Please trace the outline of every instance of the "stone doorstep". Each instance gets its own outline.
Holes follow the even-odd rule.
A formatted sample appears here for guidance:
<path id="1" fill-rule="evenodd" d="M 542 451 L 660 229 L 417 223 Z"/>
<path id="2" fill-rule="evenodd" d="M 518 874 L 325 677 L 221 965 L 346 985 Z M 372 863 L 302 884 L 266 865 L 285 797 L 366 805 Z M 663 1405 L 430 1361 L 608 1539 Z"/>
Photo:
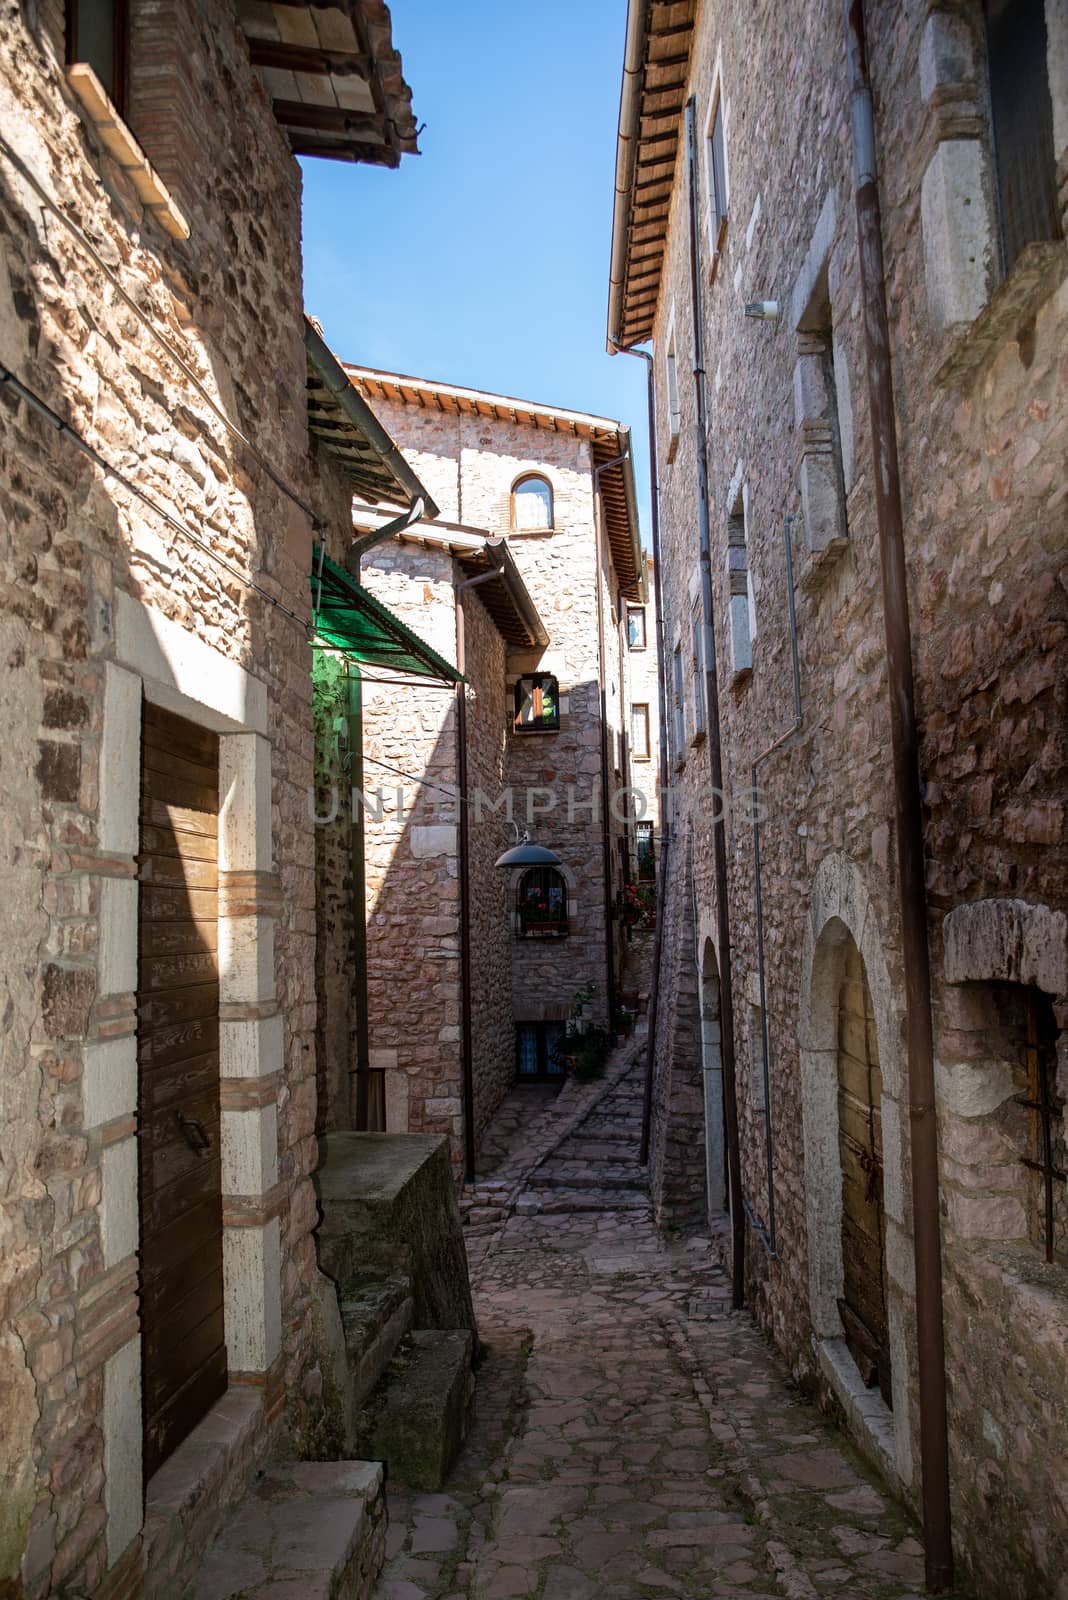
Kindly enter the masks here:
<path id="1" fill-rule="evenodd" d="M 578 1189 L 585 1190 L 641 1190 L 645 1188 L 645 1178 L 640 1169 L 636 1169 L 633 1175 L 625 1174 L 615 1171 L 608 1173 L 599 1173 L 594 1169 L 587 1168 L 586 1172 L 560 1172 L 547 1165 L 538 1172 L 538 1187 Z"/>
<path id="2" fill-rule="evenodd" d="M 286 1600 L 299 1594 L 300 1600 L 367 1600 L 384 1558 L 385 1532 L 384 1472 L 379 1462 L 343 1461 L 283 1463 L 272 1467 L 253 1486 L 205 1557 L 186 1594 L 186 1600 Z"/>
<path id="3" fill-rule="evenodd" d="M 241 1499 L 249 1480 L 269 1451 L 270 1439 L 262 1393 L 256 1388 L 232 1385 L 148 1482 L 142 1540 L 146 1599 L 174 1600 L 177 1572 L 193 1568 L 218 1531 L 230 1507 Z"/>
<path id="4" fill-rule="evenodd" d="M 474 1340 L 470 1331 L 429 1329 L 410 1334 L 390 1364 L 357 1421 L 358 1448 L 383 1461 L 389 1476 L 413 1489 L 434 1492 L 441 1488 L 466 1436 L 474 1383 L 472 1368 Z"/>
<path id="5" fill-rule="evenodd" d="M 411 1327 L 414 1314 L 414 1301 L 408 1276 L 393 1274 L 380 1279 L 356 1280 L 341 1286 L 339 1297 L 347 1360 L 352 1381 L 353 1405 L 358 1407 L 363 1404 L 393 1357 L 402 1339 Z"/>

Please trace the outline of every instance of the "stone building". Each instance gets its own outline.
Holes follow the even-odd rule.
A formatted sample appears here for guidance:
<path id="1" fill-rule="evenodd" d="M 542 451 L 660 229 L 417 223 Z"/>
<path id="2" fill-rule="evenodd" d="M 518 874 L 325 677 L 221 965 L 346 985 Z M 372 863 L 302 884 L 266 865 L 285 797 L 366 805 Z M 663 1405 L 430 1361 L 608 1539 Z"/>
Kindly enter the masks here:
<path id="1" fill-rule="evenodd" d="M 5 948 L 0 1189 L 0 1591 L 8 1595 L 173 1593 L 248 1478 L 274 1449 L 311 1450 L 324 1425 L 324 1326 L 333 1293 L 316 1266 L 316 1035 L 311 642 L 312 542 L 347 545 L 352 491 L 403 493 L 404 476 L 368 412 L 312 436 L 306 394 L 338 374 L 300 308 L 300 152 L 394 166 L 416 143 L 410 100 L 380 0 L 334 8 L 205 0 L 119 6 L 0 3 L 0 467 L 4 755 L 0 779 Z"/>
<path id="2" fill-rule="evenodd" d="M 1068 1451 L 1068 1236 L 1065 1231 L 1066 950 L 1066 368 L 1065 180 L 1068 173 L 1068 12 L 1058 3 L 867 6 L 876 181 L 861 193 L 861 215 L 877 196 L 886 275 L 860 272 L 844 8 L 830 0 L 805 0 L 785 26 L 779 8 L 724 0 L 630 0 L 622 98 L 608 334 L 622 348 L 653 341 L 673 841 L 651 1114 L 654 1192 L 664 1220 L 716 1223 L 730 1205 L 744 1233 L 746 1296 L 801 1380 L 815 1385 L 866 1453 L 913 1504 L 938 1488 L 938 1460 L 921 1458 L 916 1298 L 938 1290 L 915 1272 L 916 1231 L 936 1214 L 914 1205 L 904 926 L 926 929 L 933 1022 L 952 1529 L 957 1556 L 985 1592 L 1020 1598 L 1063 1592 L 1068 1522 L 1060 1465 Z M 880 552 L 889 492 L 875 446 L 899 460 L 918 747 L 926 905 L 904 895 L 891 748 L 908 655 L 890 660 Z M 874 433 L 868 395 L 884 369 L 871 308 L 884 288 L 894 401 Z M 729 1187 L 731 1087 L 736 1101 L 740 1187 Z M 707 502 L 709 587 L 703 581 L 700 529 Z M 720 1036 L 728 985 L 734 1028 Z"/>
<path id="3" fill-rule="evenodd" d="M 647 598 L 627 429 L 607 419 L 415 378 L 349 366 L 353 387 L 381 418 L 436 502 L 437 513 L 374 545 L 362 556 L 361 581 L 464 674 L 462 695 L 365 674 L 362 689 L 362 825 L 366 915 L 368 1113 L 371 1127 L 451 1134 L 457 1167 L 473 1168 L 475 1150 L 487 1122 L 516 1077 L 546 1078 L 561 1072 L 558 1051 L 581 990 L 593 987 L 583 1018 L 607 1026 L 620 999 L 625 951 L 621 902 L 636 842 L 622 792 L 628 781 L 627 625 Z M 560 866 L 511 873 L 493 864 L 527 830 L 560 857 Z M 356 504 L 355 526 L 374 531 L 386 518 Z"/>

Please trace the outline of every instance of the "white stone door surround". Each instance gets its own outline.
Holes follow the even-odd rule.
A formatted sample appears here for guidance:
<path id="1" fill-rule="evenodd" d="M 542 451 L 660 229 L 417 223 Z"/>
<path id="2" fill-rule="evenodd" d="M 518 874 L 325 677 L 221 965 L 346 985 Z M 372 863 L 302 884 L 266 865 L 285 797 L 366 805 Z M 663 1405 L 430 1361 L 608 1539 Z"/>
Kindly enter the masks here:
<path id="1" fill-rule="evenodd" d="M 282 1069 L 282 1020 L 275 1003 L 273 924 L 256 879 L 272 871 L 270 750 L 265 686 L 235 662 L 150 606 L 121 591 L 115 598 L 114 657 L 105 666 L 104 714 L 100 764 L 100 850 L 131 867 L 139 848 L 141 702 L 143 697 L 220 734 L 219 872 L 220 1064 L 226 1344 L 230 1374 L 263 1386 L 281 1351 L 279 1199 L 276 1102 Z M 106 1270 L 135 1258 L 139 1243 L 137 1148 L 133 1122 L 137 1106 L 137 1039 L 134 1032 L 85 1045 L 85 1128 L 103 1130 L 101 1226 Z M 108 1564 L 113 1566 L 142 1528 L 144 1497 L 141 1455 L 141 1347 L 138 1333 L 105 1362 L 103 1411 Z M 129 995 L 137 990 L 137 877 L 104 875 L 100 880 L 99 997 Z"/>
<path id="2" fill-rule="evenodd" d="M 913 1430 L 908 1375 L 913 1364 L 910 1331 L 914 1318 L 914 1257 L 906 1210 L 905 1151 L 907 1116 L 902 1016 L 893 992 L 875 909 L 858 866 L 842 852 L 831 852 L 821 863 L 814 878 L 804 933 L 798 1032 L 800 1060 L 810 1308 L 814 1345 L 821 1372 L 842 1405 L 858 1443 L 888 1478 L 907 1488 L 913 1480 Z M 842 1216 L 842 1176 L 838 1138 L 837 1003 L 846 938 L 851 938 L 861 953 L 872 998 L 883 1083 L 882 1110 L 887 1269 L 887 1306 L 891 1352 L 893 1412 L 885 1405 L 877 1389 L 866 1389 L 845 1343 L 837 1302 L 843 1293 Z"/>

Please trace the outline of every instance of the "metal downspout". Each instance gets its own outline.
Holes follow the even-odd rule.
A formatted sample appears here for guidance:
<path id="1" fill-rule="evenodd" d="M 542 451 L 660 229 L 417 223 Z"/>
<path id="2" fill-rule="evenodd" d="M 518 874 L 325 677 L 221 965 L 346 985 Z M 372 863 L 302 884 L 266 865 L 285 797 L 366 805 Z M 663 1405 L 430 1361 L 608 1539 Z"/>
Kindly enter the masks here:
<path id="1" fill-rule="evenodd" d="M 801 729 L 803 720 L 791 533 L 795 515 L 787 513 L 783 519 L 783 528 L 794 697 L 794 723 L 755 758 L 750 769 L 759 996 L 761 1015 L 762 1068 L 765 1108 L 765 1144 L 767 1175 L 768 1220 L 766 1231 L 754 1216 L 750 1218 L 769 1255 L 775 1259 L 777 1252 L 773 1157 L 774 1147 L 770 1084 L 770 1055 L 766 997 L 766 975 L 760 845 L 760 806 L 758 796 L 758 772 L 761 765 L 790 741 Z"/>
<path id="2" fill-rule="evenodd" d="M 701 580 L 704 623 L 706 717 L 711 783 L 715 808 L 712 830 L 716 899 L 724 1110 L 729 1180 L 732 1246 L 732 1304 L 736 1310 L 744 1304 L 745 1254 L 745 1213 L 743 1205 L 737 1099 L 725 813 L 718 680 L 711 572 L 711 547 L 707 421 L 704 375 L 704 349 L 699 238 L 695 100 L 692 95 L 685 104 L 688 165 L 689 241 L 693 333 L 693 364 L 696 399 L 695 421 Z"/>
<path id="3" fill-rule="evenodd" d="M 463 581 L 454 590 L 457 666 L 461 679 L 455 686 L 457 714 L 456 728 L 458 796 L 458 863 L 460 914 L 461 1007 L 461 1050 L 465 1180 L 471 1184 L 475 1179 L 476 1160 L 473 1055 L 471 1031 L 471 916 L 468 754 L 466 688 L 466 637 L 463 594 L 467 589 L 500 577 L 500 567 Z"/>
<path id="4" fill-rule="evenodd" d="M 666 689 L 664 675 L 666 661 L 660 559 L 659 492 L 657 455 L 654 357 L 649 352 L 619 345 L 612 339 L 615 350 L 644 360 L 647 368 L 647 397 L 649 437 L 651 518 L 656 632 L 659 732 L 660 858 L 657 866 L 656 919 L 648 1014 L 648 1040 L 645 1069 L 640 1161 L 643 1166 L 648 1164 L 651 1130 L 652 1096 L 654 1082 L 656 1037 L 670 838 L 670 820 L 665 818 L 664 809 L 668 804 L 668 765 Z"/>
<path id="5" fill-rule="evenodd" d="M 351 837 L 351 858 L 356 1025 L 356 1062 L 355 1127 L 359 1132 L 367 1129 L 370 1096 L 369 1033 L 367 982 L 366 899 L 364 809 L 362 804 L 352 804 Z M 364 790 L 362 680 L 358 664 L 350 661 L 348 668 L 348 710 L 351 794 L 362 794 Z"/>
<path id="6" fill-rule="evenodd" d="M 937 1143 L 926 887 L 919 755 L 897 438 L 892 379 L 873 114 L 862 0 L 843 0 L 852 113 L 855 196 L 886 647 L 905 991 L 914 1232 L 922 1493 L 926 1580 L 929 1593 L 943 1593 L 953 1582 L 953 1561 L 949 1484 Z"/>
<path id="7" fill-rule="evenodd" d="M 626 455 L 621 455 L 594 468 L 595 578 L 598 637 L 598 656 L 600 683 L 600 740 L 601 748 L 603 864 L 604 886 L 607 1029 L 614 1039 L 616 1014 L 615 951 L 612 894 L 612 873 L 611 820 L 609 790 L 609 759 L 605 676 L 604 613 L 601 577 L 602 540 L 601 536 L 600 478 L 603 471 L 622 462 Z"/>

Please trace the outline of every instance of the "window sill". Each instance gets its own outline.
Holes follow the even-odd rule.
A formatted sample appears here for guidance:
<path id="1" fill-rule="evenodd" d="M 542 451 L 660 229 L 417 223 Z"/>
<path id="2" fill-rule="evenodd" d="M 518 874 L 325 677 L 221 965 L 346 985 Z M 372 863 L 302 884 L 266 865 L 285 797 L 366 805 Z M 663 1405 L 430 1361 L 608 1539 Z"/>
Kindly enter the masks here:
<path id="1" fill-rule="evenodd" d="M 1068 260 L 1064 241 L 1035 241 L 1025 248 L 1008 276 L 994 292 L 984 309 L 974 321 L 959 328 L 960 336 L 952 352 L 936 372 L 935 383 L 943 385 L 963 385 L 973 378 L 1004 343 L 1014 340 L 1020 325 L 1053 290 L 1065 276 Z"/>
<path id="2" fill-rule="evenodd" d="M 507 539 L 543 536 L 550 536 L 560 531 L 556 526 L 541 527 L 520 529 L 512 527 L 507 530 L 506 535 Z"/>
<path id="3" fill-rule="evenodd" d="M 554 727 L 523 727 L 513 726 L 513 733 L 517 736 L 524 737 L 524 738 L 533 736 L 557 734 L 561 731 L 560 726 L 558 725 Z"/>
<path id="4" fill-rule="evenodd" d="M 517 931 L 516 938 L 521 941 L 536 940 L 560 940 L 568 937 L 568 929 L 531 929 Z"/>
<path id="5" fill-rule="evenodd" d="M 666 453 L 666 460 L 669 465 L 674 462 L 677 452 L 681 435 L 681 422 L 677 422 L 670 425 Z"/>
<path id="6" fill-rule="evenodd" d="M 690 743 L 690 748 L 694 749 L 698 748 L 706 742 L 706 730 L 702 728 L 698 730 L 691 736 Z"/>
<path id="7" fill-rule="evenodd" d="M 67 80 L 108 153 L 131 181 L 144 207 L 169 237 L 178 240 L 189 239 L 191 230 L 188 222 L 121 117 L 91 67 L 84 63 L 71 63 L 66 70 Z"/>

